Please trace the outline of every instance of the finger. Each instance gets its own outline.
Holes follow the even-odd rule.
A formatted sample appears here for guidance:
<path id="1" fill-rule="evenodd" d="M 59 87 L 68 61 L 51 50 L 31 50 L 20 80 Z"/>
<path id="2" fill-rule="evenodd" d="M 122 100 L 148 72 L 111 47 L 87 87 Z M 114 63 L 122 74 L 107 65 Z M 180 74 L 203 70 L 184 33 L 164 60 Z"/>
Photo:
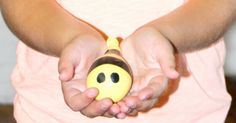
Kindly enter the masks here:
<path id="1" fill-rule="evenodd" d="M 153 108 L 157 102 L 158 101 L 157 97 L 156 99 L 152 99 L 148 100 L 142 102 L 142 106 L 141 104 L 139 108 L 138 106 L 136 109 L 137 111 L 141 111 L 142 112 L 147 111 Z"/>
<path id="2" fill-rule="evenodd" d="M 83 109 L 88 106 L 91 102 L 93 102 L 96 97 L 98 94 L 98 90 L 94 88 L 90 88 L 86 90 L 83 92 L 80 91 L 80 90 L 73 88 L 67 88 L 63 87 L 63 92 L 65 100 L 68 106 L 74 111 L 79 111 Z"/>
<path id="3" fill-rule="evenodd" d="M 108 111 L 111 106 L 112 106 L 112 102 L 111 99 L 105 99 L 98 101 L 94 101 L 85 108 L 82 110 L 81 111 L 82 114 L 88 117 L 92 118 L 103 115 L 106 111 Z"/>
<path id="4" fill-rule="evenodd" d="M 119 103 L 118 101 L 118 104 L 120 108 L 120 112 L 125 113 L 127 113 L 129 111 L 129 107 L 127 106 L 126 105 L 124 101 L 120 101 Z"/>
<path id="5" fill-rule="evenodd" d="M 117 104 L 113 104 L 109 110 L 108 113 L 112 115 L 113 116 L 114 116 L 121 112 L 120 106 Z"/>
<path id="6" fill-rule="evenodd" d="M 137 116 L 138 115 L 138 111 L 135 109 L 134 109 L 127 114 L 129 116 Z"/>
<path id="7" fill-rule="evenodd" d="M 140 105 L 142 103 L 140 99 L 136 96 L 127 96 L 124 100 L 126 106 L 130 109 L 134 109 Z"/>
<path id="8" fill-rule="evenodd" d="M 153 78 L 152 78 L 147 86 L 142 89 L 138 92 L 138 98 L 143 101 L 149 99 L 154 99 L 158 97 L 162 94 L 164 90 L 167 86 L 168 82 L 168 79 L 163 76 L 157 76 Z"/>
<path id="9" fill-rule="evenodd" d="M 103 117 L 112 118 L 115 116 L 109 113 L 110 112 L 105 112 L 103 115 Z"/>
<path id="10" fill-rule="evenodd" d="M 154 90 L 153 92 L 152 88 L 151 90 L 150 87 L 146 87 L 142 89 L 139 93 L 139 95 L 138 95 L 140 100 L 144 101 L 149 99 L 153 97 Z"/>
<path id="11" fill-rule="evenodd" d="M 107 111 L 102 115 L 105 117 L 111 118 L 116 116 L 119 112 L 120 114 L 120 108 L 118 104 L 113 104 L 108 111 Z"/>
<path id="12" fill-rule="evenodd" d="M 124 113 L 120 113 L 118 114 L 117 114 L 116 118 L 120 119 L 124 119 L 128 116 Z"/>

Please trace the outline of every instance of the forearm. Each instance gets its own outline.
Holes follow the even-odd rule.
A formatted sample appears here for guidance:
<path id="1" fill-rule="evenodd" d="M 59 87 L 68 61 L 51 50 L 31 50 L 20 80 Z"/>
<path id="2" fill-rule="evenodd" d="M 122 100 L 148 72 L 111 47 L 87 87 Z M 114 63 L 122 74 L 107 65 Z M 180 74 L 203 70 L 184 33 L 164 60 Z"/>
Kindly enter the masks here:
<path id="1" fill-rule="evenodd" d="M 189 0 L 187 3 L 169 14 L 160 18 L 156 20 L 151 23 L 167 38 L 172 42 L 178 52 L 187 52 L 196 50 L 207 47 L 213 43 L 219 38 L 221 37 L 227 28 L 232 22 L 236 14 L 236 0 Z"/>
<path id="2" fill-rule="evenodd" d="M 59 56 L 62 50 L 65 46 L 69 42 L 78 35 L 89 31 L 94 29 L 88 27 L 86 24 L 72 16 L 59 6 L 55 0 L 33 0 L 35 1 L 29 0 L 1 0 L 1 10 L 5 20 L 7 24 L 13 33 L 20 39 L 29 46 L 41 52 L 55 56 Z"/>

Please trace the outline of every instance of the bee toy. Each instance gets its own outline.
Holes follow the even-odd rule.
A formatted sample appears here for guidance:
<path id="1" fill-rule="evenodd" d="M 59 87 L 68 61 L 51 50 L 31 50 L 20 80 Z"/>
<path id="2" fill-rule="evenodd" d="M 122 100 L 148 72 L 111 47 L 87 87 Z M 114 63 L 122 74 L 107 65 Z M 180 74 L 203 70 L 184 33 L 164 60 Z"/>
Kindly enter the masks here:
<path id="1" fill-rule="evenodd" d="M 92 87 L 96 87 L 99 91 L 99 93 L 96 99 L 99 100 L 106 98 L 110 98 L 113 102 L 117 102 L 119 101 L 126 96 L 130 89 L 132 85 L 132 74 L 129 66 L 122 56 L 121 56 L 119 44 L 118 40 L 115 38 L 108 38 L 107 43 L 108 49 L 104 55 L 100 57 L 97 58 L 90 68 L 87 78 L 87 86 L 88 88 Z"/>

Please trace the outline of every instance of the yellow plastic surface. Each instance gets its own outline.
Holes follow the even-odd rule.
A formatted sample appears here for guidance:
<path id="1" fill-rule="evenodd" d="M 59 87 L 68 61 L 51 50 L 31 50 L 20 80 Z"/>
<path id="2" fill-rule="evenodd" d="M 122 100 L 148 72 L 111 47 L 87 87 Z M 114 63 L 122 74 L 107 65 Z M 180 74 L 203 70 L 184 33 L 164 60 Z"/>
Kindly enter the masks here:
<path id="1" fill-rule="evenodd" d="M 107 45 L 108 49 L 115 49 L 119 51 L 120 51 L 119 42 L 116 38 L 109 37 L 107 40 Z"/>
<path id="2" fill-rule="evenodd" d="M 90 72 L 87 79 L 87 87 L 96 87 L 99 91 L 99 95 L 95 98 L 98 100 L 100 100 L 106 98 L 111 98 L 114 102 L 118 102 L 119 101 L 126 96 L 130 89 L 132 84 L 132 79 L 129 73 L 122 68 L 112 64 L 104 64 L 97 67 Z M 111 74 L 113 73 L 118 73 L 119 75 L 119 81 L 116 83 L 112 82 L 111 78 Z M 101 72 L 105 74 L 105 81 L 101 83 L 97 82 L 97 77 L 100 72 L 101 74 Z"/>

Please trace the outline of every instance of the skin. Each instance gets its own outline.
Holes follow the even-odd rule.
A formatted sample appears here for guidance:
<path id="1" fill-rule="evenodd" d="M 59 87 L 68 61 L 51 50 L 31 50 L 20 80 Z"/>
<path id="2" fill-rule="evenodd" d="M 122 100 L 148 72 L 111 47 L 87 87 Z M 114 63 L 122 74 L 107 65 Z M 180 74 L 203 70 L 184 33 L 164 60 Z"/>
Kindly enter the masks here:
<path id="1" fill-rule="evenodd" d="M 180 75 L 175 69 L 175 59 L 174 55 L 177 53 L 185 53 L 194 51 L 208 47 L 216 42 L 224 33 L 236 16 L 236 0 L 221 0 L 217 1 L 213 0 L 189 0 L 187 3 L 168 14 L 151 22 L 146 24 L 138 29 L 121 43 L 123 54 L 125 58 L 131 66 L 131 68 L 134 72 L 134 84 L 130 95 L 126 97 L 123 101 L 119 103 L 122 110 L 123 111 L 116 116 L 123 118 L 129 115 L 135 115 L 139 112 L 150 110 L 158 100 L 158 98 L 165 89 L 167 82 L 156 75 L 150 79 L 152 75 L 149 73 L 154 69 L 158 70 L 158 63 L 159 63 L 164 74 L 167 78 L 174 79 Z M 146 86 L 138 87 L 134 85 L 145 85 L 147 82 Z M 144 70 L 148 71 L 144 73 L 140 72 L 144 69 Z M 129 50 L 129 53 L 124 51 Z M 144 80 L 141 83 L 140 80 Z M 148 79 L 152 81 L 147 81 Z"/>
<path id="2" fill-rule="evenodd" d="M 29 0 L 1 0 L 1 11 L 6 22 L 13 33 L 26 44 L 30 47 L 43 53 L 54 56 L 59 58 L 58 70 L 60 74 L 59 78 L 61 81 L 62 89 L 64 96 L 65 102 L 72 110 L 80 112 L 86 116 L 91 117 L 99 116 L 103 115 L 108 115 L 108 110 L 112 105 L 116 111 L 117 109 L 117 105 L 113 105 L 111 99 L 105 99 L 100 101 L 96 101 L 95 98 L 98 94 L 98 90 L 94 88 L 86 89 L 84 85 L 86 85 L 86 75 L 89 68 L 92 63 L 97 57 L 101 55 L 105 52 L 107 48 L 102 34 L 95 29 L 89 25 L 71 15 L 59 6 L 56 1 L 52 0 L 36 0 L 33 2 Z M 75 68 L 77 68 L 78 75 L 75 72 Z"/>
<path id="3" fill-rule="evenodd" d="M 135 115 L 139 112 L 151 109 L 153 105 L 157 102 L 160 95 L 167 86 L 166 78 L 174 79 L 178 77 L 179 73 L 175 69 L 175 61 L 174 54 L 195 51 L 209 46 L 214 43 L 216 39 L 220 38 L 235 17 L 236 5 L 236 0 L 190 0 L 185 4 L 172 12 L 141 27 L 123 41 L 121 45 L 122 53 L 127 61 L 132 64 L 131 68 L 134 72 L 134 85 L 129 96 L 122 101 L 113 105 L 110 99 L 106 99 L 99 101 L 94 100 L 98 93 L 97 89 L 93 88 L 86 89 L 85 84 L 86 74 L 90 66 L 96 57 L 104 53 L 106 49 L 104 39 L 101 33 L 81 20 L 71 15 L 63 9 L 53 0 L 34 0 L 34 2 L 27 0 L 0 0 L 1 11 L 5 20 L 12 32 L 28 46 L 48 55 L 56 56 L 60 58 L 58 69 L 62 83 L 62 88 L 65 100 L 68 106 L 75 111 L 79 111 L 86 116 L 91 117 L 102 116 L 111 117 L 124 118 L 128 115 Z M 129 53 L 125 52 L 129 48 Z M 75 73 L 75 68 L 79 69 Z M 142 70 L 146 71 L 144 74 Z"/>

